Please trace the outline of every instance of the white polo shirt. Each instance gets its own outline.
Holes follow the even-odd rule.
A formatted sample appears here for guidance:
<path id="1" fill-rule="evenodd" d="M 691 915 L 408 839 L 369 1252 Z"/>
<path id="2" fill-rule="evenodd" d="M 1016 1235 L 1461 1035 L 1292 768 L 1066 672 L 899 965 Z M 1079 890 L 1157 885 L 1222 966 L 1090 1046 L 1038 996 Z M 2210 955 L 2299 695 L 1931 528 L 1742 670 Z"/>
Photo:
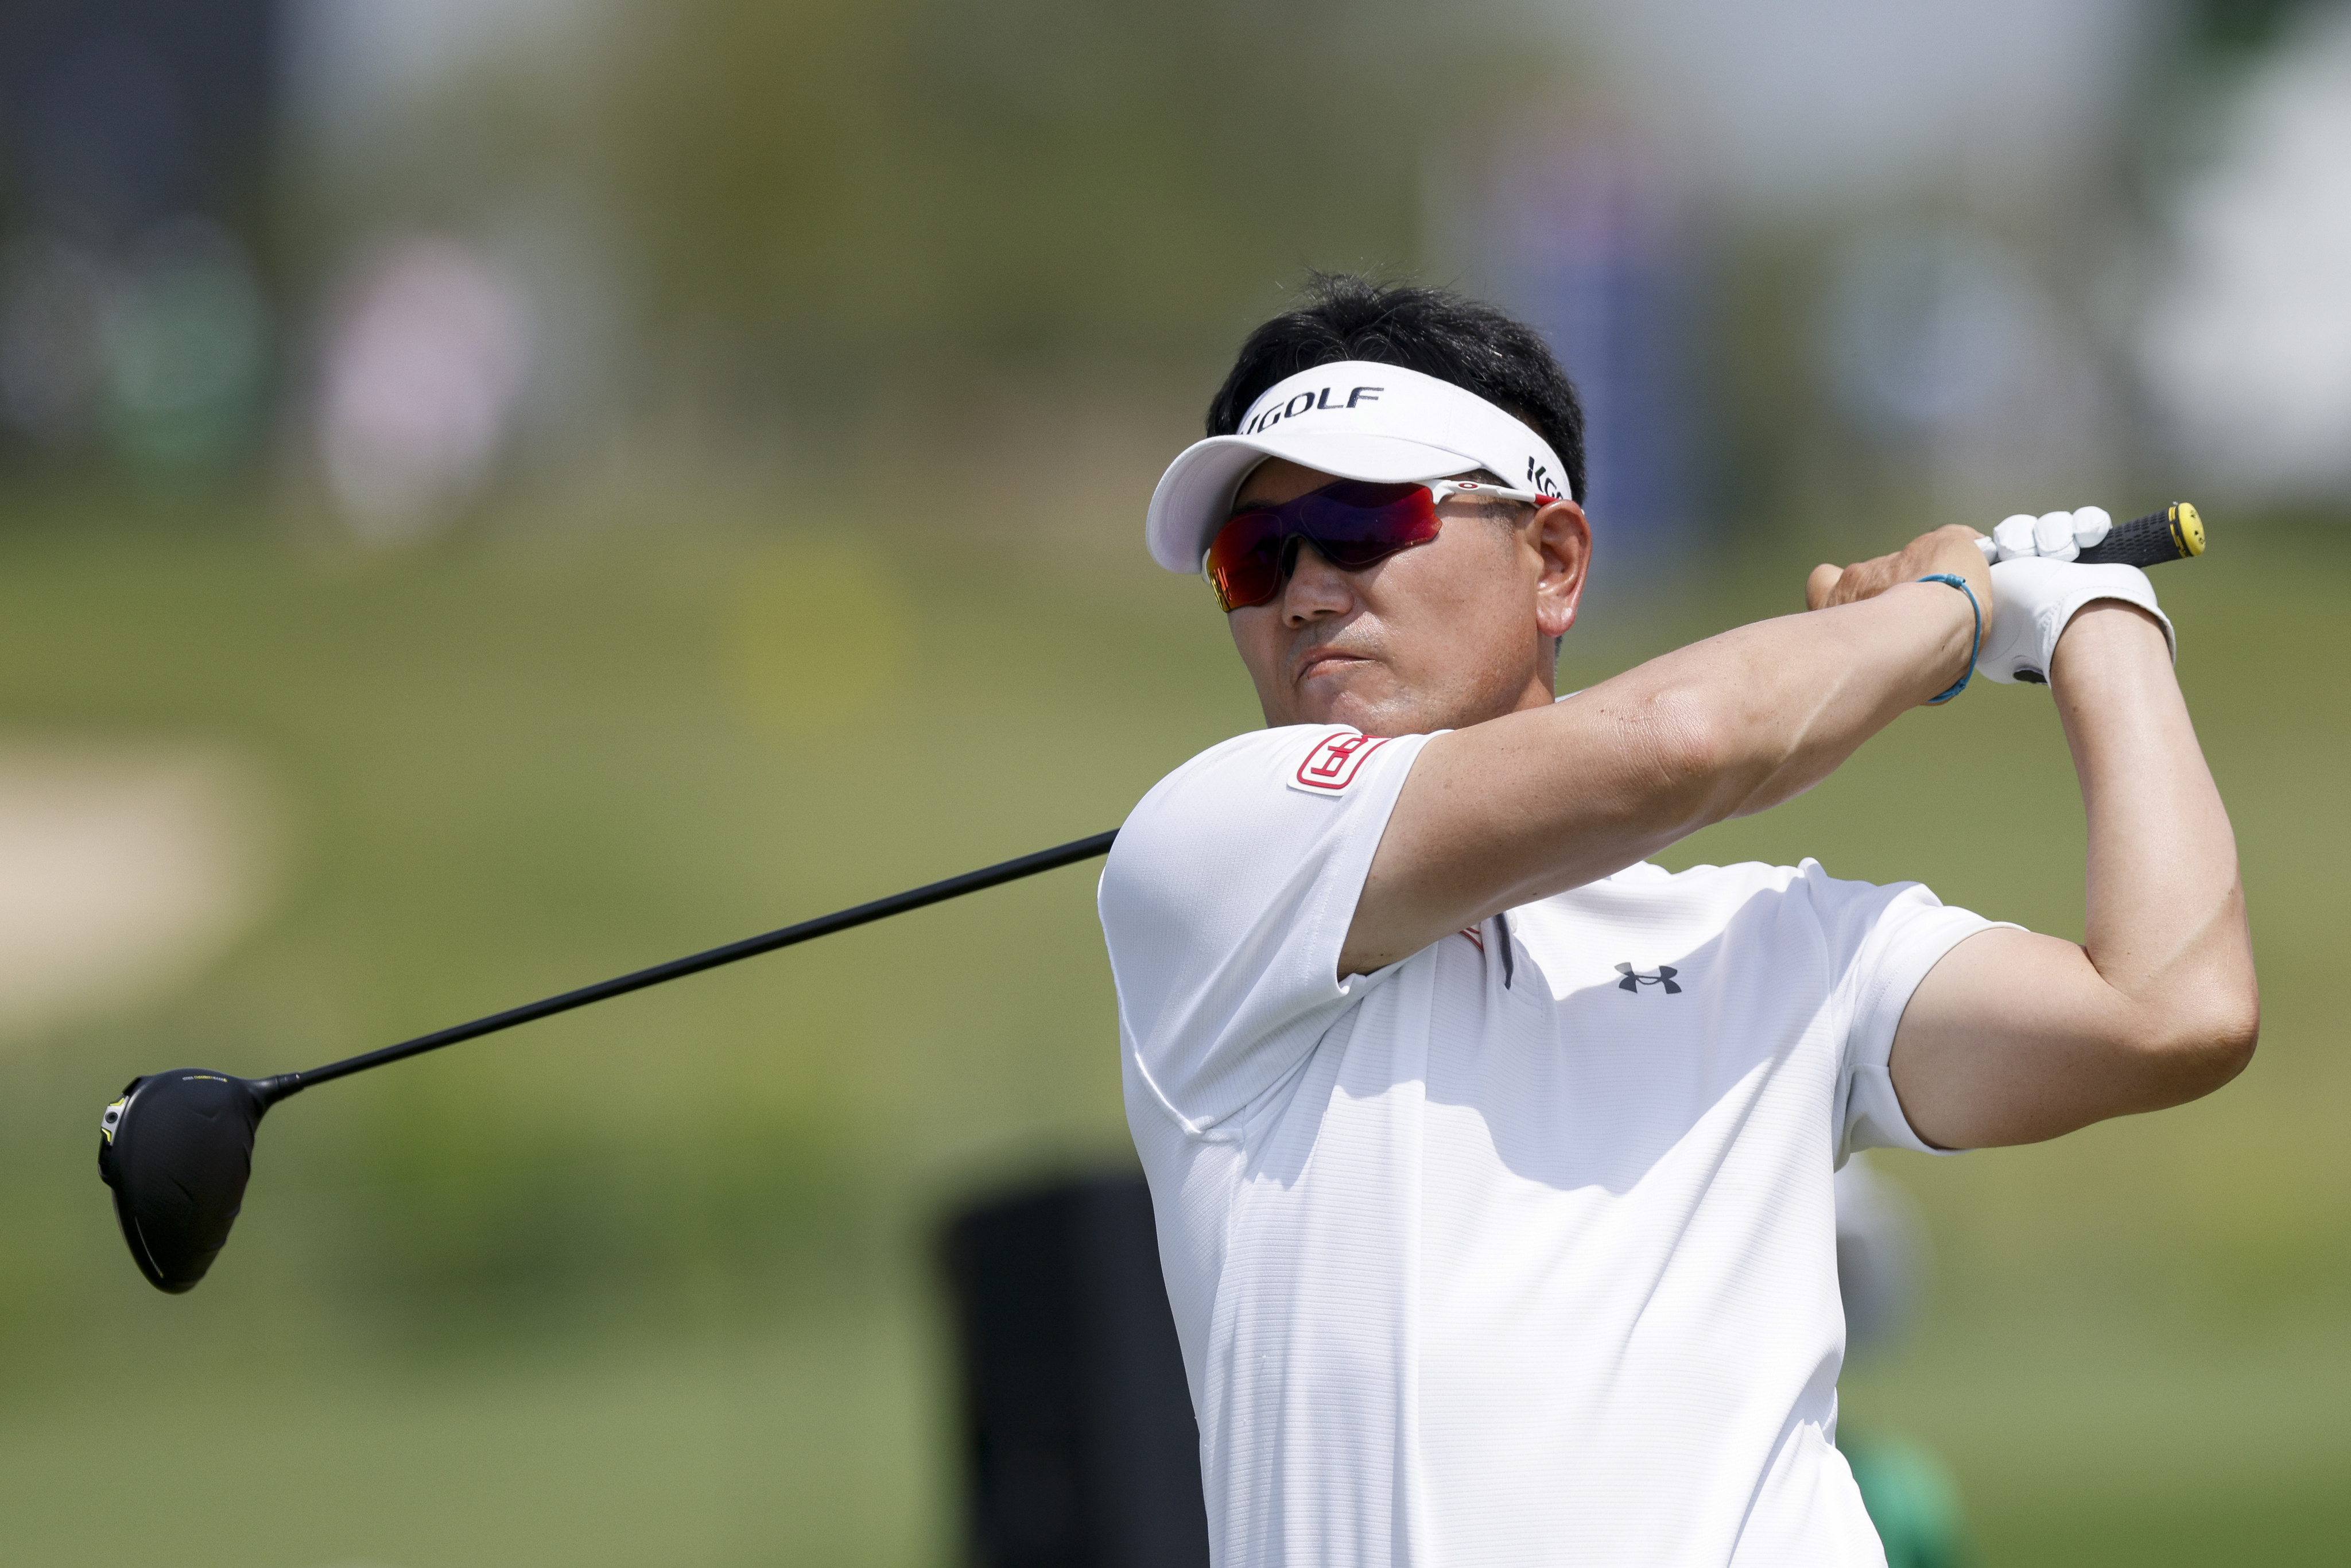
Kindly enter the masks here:
<path id="1" fill-rule="evenodd" d="M 1424 737 L 1374 740 L 1340 727 L 1255 732 L 1204 752 L 1157 785 L 1125 822 L 1101 883 L 1100 908 L 1119 996 L 1128 1115 L 1156 1206 L 1163 1261 L 1198 1420 L 1211 1539 L 1217 1568 L 1500 1568 L 1506 1564 L 1882 1564 L 1882 1551 L 1833 1437 L 1844 1333 L 1835 1272 L 1833 1168 L 1855 1147 L 1925 1147 L 1903 1119 L 1886 1069 L 1894 1030 L 1915 985 L 1950 946 L 1991 923 L 1938 903 L 1924 887 L 1834 881 L 1817 865 L 1632 869 L 1447 938 L 1373 975 L 1339 982 L 1335 966 L 1374 852 Z"/>

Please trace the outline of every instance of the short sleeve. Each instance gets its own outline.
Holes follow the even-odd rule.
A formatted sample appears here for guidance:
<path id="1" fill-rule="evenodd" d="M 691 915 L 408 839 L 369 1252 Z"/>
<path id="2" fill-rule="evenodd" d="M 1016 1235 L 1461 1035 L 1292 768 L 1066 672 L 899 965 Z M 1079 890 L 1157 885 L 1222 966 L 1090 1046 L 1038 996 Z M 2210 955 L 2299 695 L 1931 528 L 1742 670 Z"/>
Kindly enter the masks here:
<path id="1" fill-rule="evenodd" d="M 1834 1012 L 1840 1021 L 1843 1049 L 1837 1092 L 1838 1164 L 1861 1148 L 1891 1147 L 1936 1154 L 1954 1153 L 1928 1144 L 1912 1129 L 1896 1094 L 1888 1066 L 1893 1040 L 1909 999 L 1928 971 L 1959 941 L 2000 924 L 1966 910 L 1945 905 L 1921 883 L 1876 884 L 1831 879 L 1815 862 L 1806 861 L 1802 869 L 1823 925 L 1832 967 Z"/>
<path id="2" fill-rule="evenodd" d="M 1100 883 L 1099 908 L 1113 974 L 1125 1046 L 1150 1092 L 1189 1134 L 1205 1134 L 1280 1082 L 1375 976 L 1339 981 L 1336 966 L 1368 871 L 1410 766 L 1429 737 L 1373 737 L 1339 727 L 1292 727 L 1240 737 L 1199 756 L 1154 788 L 1123 826 Z"/>

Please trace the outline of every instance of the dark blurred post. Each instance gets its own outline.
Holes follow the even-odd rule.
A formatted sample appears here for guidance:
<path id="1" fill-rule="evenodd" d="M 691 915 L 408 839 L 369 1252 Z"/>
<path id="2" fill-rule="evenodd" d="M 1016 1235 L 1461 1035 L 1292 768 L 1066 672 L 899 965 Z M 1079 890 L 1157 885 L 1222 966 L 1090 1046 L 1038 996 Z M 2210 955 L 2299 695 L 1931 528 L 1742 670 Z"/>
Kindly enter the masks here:
<path id="1" fill-rule="evenodd" d="M 958 1326 L 963 1372 L 970 1558 L 980 1568 L 1206 1568 L 1208 1556 L 1195 1420 L 1159 1265 L 1150 1194 L 1139 1175 L 1076 1179 L 988 1202 L 956 1216 L 944 1235 L 945 1260 Z"/>

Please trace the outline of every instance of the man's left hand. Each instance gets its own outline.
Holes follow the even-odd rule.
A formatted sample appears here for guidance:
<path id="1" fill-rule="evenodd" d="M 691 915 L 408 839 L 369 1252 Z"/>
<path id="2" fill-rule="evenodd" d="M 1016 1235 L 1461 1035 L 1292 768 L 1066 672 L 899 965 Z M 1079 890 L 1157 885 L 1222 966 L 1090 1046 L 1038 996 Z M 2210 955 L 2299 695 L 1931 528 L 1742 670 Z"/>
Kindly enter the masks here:
<path id="1" fill-rule="evenodd" d="M 1825 563 L 1814 569 L 1806 584 L 1807 609 L 1818 610 L 1870 599 L 1897 585 L 1938 573 L 1962 578 L 1973 591 L 1987 625 L 1994 612 L 1993 582 L 1978 541 L 1978 531 L 1954 523 L 1915 538 L 1900 551 L 1843 568 Z"/>

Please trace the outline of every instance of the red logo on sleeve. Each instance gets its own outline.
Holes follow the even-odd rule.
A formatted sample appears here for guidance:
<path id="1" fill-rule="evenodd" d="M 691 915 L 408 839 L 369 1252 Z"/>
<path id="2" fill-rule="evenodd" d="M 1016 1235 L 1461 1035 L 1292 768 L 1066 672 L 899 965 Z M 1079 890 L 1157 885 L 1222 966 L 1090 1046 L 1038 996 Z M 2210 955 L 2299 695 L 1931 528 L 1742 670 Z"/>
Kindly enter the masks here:
<path id="1" fill-rule="evenodd" d="M 1358 775 L 1364 761 L 1391 737 L 1374 737 L 1353 733 L 1343 733 L 1326 737 L 1311 749 L 1298 768 L 1290 785 L 1312 793 L 1343 792 Z"/>

